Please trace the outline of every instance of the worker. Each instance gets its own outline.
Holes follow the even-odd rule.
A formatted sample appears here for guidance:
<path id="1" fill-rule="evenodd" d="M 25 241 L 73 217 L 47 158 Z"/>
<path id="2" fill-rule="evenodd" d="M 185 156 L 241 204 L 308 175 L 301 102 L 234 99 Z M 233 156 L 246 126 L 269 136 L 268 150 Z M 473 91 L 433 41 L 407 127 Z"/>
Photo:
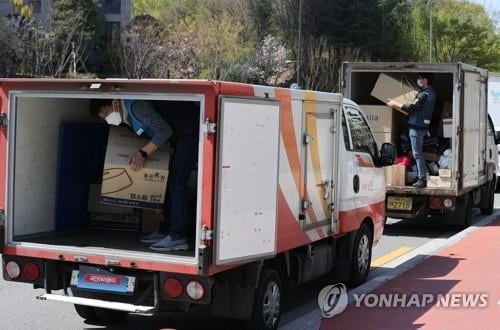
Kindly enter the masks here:
<path id="1" fill-rule="evenodd" d="M 434 75 L 430 73 L 422 73 L 418 75 L 417 85 L 420 89 L 415 99 L 412 103 L 402 104 L 390 99 L 387 100 L 387 106 L 398 110 L 402 110 L 408 113 L 408 119 L 409 135 L 413 154 L 417 167 L 417 178 L 412 187 L 421 188 L 425 188 L 427 184 L 427 173 L 428 175 L 427 165 L 423 155 L 423 142 L 424 138 L 428 133 L 428 129 L 430 125 L 436 103 L 437 95 L 432 87 Z"/>
<path id="2" fill-rule="evenodd" d="M 167 111 L 158 112 L 152 102 L 139 100 L 93 99 L 90 103 L 90 111 L 92 115 L 106 122 L 110 125 L 117 126 L 124 124 L 130 127 L 136 135 L 146 134 L 151 140 L 129 158 L 132 171 L 141 171 L 149 156 L 170 140 L 173 150 L 170 161 L 164 208 L 165 219 L 158 230 L 141 238 L 141 242 L 151 244 L 150 249 L 156 251 L 181 251 L 189 249 L 186 237 L 186 223 L 188 215 L 187 204 L 187 182 L 196 165 L 198 153 L 198 124 L 196 104 L 191 102 L 170 102 Z"/>

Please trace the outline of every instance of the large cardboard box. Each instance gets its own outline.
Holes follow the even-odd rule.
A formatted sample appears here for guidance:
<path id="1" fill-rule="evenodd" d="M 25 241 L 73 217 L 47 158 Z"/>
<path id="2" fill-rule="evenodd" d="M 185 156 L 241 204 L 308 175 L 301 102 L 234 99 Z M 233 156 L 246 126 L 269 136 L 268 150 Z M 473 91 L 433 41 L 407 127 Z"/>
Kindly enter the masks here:
<path id="1" fill-rule="evenodd" d="M 393 165 L 386 168 L 386 185 L 390 186 L 403 187 L 405 186 L 406 174 L 406 166 L 402 165 Z"/>
<path id="2" fill-rule="evenodd" d="M 392 141 L 392 133 L 390 132 L 374 132 L 374 137 L 376 142 L 380 149 L 383 143 L 391 143 Z"/>
<path id="3" fill-rule="evenodd" d="M 392 99 L 399 103 L 405 104 L 413 102 L 417 94 L 415 90 L 404 82 L 399 80 L 397 80 L 386 74 L 381 73 L 378 78 L 376 83 L 371 93 L 372 96 L 385 103 L 388 99 Z"/>
<path id="4" fill-rule="evenodd" d="M 129 231 L 140 231 L 140 217 L 139 212 L 136 211 L 130 214 L 124 213 L 113 213 L 91 212 L 89 214 L 89 219 L 90 227 L 94 229 L 114 230 Z"/>
<path id="5" fill-rule="evenodd" d="M 133 171 L 130 167 L 129 161 L 130 156 L 134 154 L 148 142 L 147 139 L 138 137 L 127 128 L 115 127 L 111 127 L 109 135 L 104 167 L 101 194 L 101 201 L 104 203 L 139 208 L 162 209 L 165 196 L 168 175 L 169 155 L 168 151 L 160 149 L 148 157 L 144 168 L 139 171 Z"/>
<path id="6" fill-rule="evenodd" d="M 393 128 L 392 125 L 393 125 L 394 111 L 390 108 L 386 106 L 361 105 L 361 109 L 362 109 L 368 121 L 370 126 L 374 132 L 391 132 Z"/>
<path id="7" fill-rule="evenodd" d="M 101 189 L 102 189 L 100 184 L 91 184 L 89 188 L 88 207 L 87 206 L 88 211 L 93 213 L 108 214 L 134 214 L 134 208 L 125 208 L 119 205 L 115 205 L 105 204 L 101 202 Z"/>

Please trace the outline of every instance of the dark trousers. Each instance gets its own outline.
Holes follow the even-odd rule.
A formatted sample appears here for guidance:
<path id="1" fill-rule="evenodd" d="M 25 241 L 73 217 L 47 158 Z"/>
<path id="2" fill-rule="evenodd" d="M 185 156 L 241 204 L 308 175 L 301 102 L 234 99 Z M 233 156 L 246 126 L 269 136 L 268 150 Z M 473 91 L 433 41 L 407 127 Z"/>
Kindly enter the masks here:
<path id="1" fill-rule="evenodd" d="M 181 137 L 176 141 L 169 167 L 169 173 L 165 198 L 164 210 L 165 214 L 165 221 L 162 222 L 159 231 L 164 234 L 171 236 L 173 240 L 181 239 L 186 237 L 186 225 L 188 214 L 187 183 L 193 170 L 195 169 L 198 157 L 198 135 L 186 135 Z"/>

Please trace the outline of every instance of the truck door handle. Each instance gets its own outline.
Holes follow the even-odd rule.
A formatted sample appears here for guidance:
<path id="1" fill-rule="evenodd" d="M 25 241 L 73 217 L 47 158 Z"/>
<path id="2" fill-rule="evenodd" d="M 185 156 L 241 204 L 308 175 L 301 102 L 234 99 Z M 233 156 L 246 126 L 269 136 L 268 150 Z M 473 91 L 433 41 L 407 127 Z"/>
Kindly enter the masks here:
<path id="1" fill-rule="evenodd" d="M 330 194 L 330 181 L 326 180 L 321 185 L 323 186 L 324 192 L 323 199 L 326 200 L 329 198 Z"/>
<path id="2" fill-rule="evenodd" d="M 360 180 L 358 175 L 355 175 L 353 179 L 353 189 L 355 193 L 358 193 L 359 192 L 360 184 Z"/>

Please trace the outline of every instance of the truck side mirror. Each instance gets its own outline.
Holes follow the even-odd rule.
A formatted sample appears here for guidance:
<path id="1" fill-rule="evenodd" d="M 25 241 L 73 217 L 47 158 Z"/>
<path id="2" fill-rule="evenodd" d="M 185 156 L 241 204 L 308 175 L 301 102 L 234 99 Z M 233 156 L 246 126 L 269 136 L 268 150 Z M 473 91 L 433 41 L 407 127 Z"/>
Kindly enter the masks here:
<path id="1" fill-rule="evenodd" d="M 500 131 L 495 131 L 495 144 L 500 144 Z"/>
<path id="2" fill-rule="evenodd" d="M 380 155 L 379 163 L 381 167 L 389 166 L 393 165 L 394 162 L 397 156 L 397 154 L 396 149 L 394 145 L 390 143 L 383 143 L 381 148 Z"/>

